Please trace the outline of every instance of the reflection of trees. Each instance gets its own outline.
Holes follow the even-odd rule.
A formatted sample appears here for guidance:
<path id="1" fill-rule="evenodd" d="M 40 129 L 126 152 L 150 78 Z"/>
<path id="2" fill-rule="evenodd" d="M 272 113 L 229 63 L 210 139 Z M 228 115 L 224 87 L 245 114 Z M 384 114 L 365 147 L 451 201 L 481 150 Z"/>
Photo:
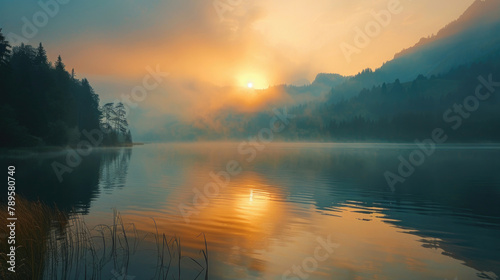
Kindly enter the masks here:
<path id="1" fill-rule="evenodd" d="M 125 185 L 126 177 L 128 170 L 128 166 L 130 159 L 132 150 L 129 148 L 122 148 L 118 149 L 108 149 L 102 153 L 100 169 L 100 182 L 104 189 L 110 189 L 114 187 L 122 187 Z"/>
<path id="2" fill-rule="evenodd" d="M 6 263 L 9 246 L 6 240 L 9 228 L 5 227 L 0 228 L 0 253 L 0 259 L 4 265 L 0 265 L 0 279 L 123 279 L 129 274 L 129 264 L 131 270 L 139 266 L 134 264 L 142 262 L 146 254 L 152 266 L 145 271 L 141 265 L 140 272 L 152 279 L 170 279 L 174 276 L 183 279 L 195 279 L 198 275 L 208 274 L 207 265 L 208 259 L 184 257 L 180 238 L 170 237 L 158 231 L 154 234 L 138 232 L 134 224 L 124 222 L 119 213 L 115 209 L 112 221 L 88 228 L 81 213 L 85 214 L 90 207 L 90 203 L 100 192 L 99 186 L 105 189 L 125 186 L 131 154 L 131 148 L 95 149 L 90 155 L 82 159 L 81 164 L 70 173 L 65 174 L 63 182 L 59 182 L 51 168 L 52 161 L 64 162 L 66 155 L 39 155 L 35 158 L 0 159 L 2 166 L 15 165 L 18 190 L 16 214 L 20 222 L 16 225 L 17 263 L 15 275 L 9 272 Z M 5 221 L 8 215 L 4 197 L 0 196 L 0 218 Z M 207 247 L 202 248 L 198 256 L 207 256 Z M 139 250 L 148 253 L 135 254 Z M 138 275 L 137 271 L 130 274 Z"/>
<path id="3" fill-rule="evenodd" d="M 32 201 L 39 200 L 50 206 L 55 206 L 64 211 L 68 211 L 72 209 L 82 213 L 87 213 L 90 206 L 91 201 L 98 197 L 100 192 L 99 185 L 104 186 L 106 188 L 111 188 L 115 186 L 122 187 L 125 183 L 128 166 L 132 150 L 128 148 L 95 149 L 90 155 L 83 157 L 80 164 L 72 169 L 72 173 L 65 173 L 63 176 L 63 181 L 60 183 L 51 166 L 54 161 L 64 164 L 66 163 L 66 153 L 54 154 L 40 154 L 30 157 L 4 158 L 0 158 L 0 162 L 3 166 L 16 165 L 16 181 L 17 193 Z M 0 192 L 0 201 L 5 201 L 6 192 Z"/>

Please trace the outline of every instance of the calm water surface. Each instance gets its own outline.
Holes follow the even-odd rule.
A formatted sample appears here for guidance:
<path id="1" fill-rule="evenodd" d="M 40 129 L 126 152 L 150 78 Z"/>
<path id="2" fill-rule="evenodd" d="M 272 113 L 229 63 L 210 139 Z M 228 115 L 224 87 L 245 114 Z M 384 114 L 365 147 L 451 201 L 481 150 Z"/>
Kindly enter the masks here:
<path id="1" fill-rule="evenodd" d="M 5 163 L 17 164 L 18 190 L 30 199 L 39 199 L 59 205 L 62 209 L 75 209 L 83 213 L 88 224 L 110 223 L 113 207 L 122 213 L 124 221 L 134 223 L 139 232 L 155 232 L 153 217 L 160 232 L 181 238 L 183 254 L 198 259 L 204 246 L 200 233 L 204 233 L 208 242 L 210 279 L 496 279 L 500 274 L 500 146 L 490 145 L 472 146 L 458 145 L 441 147 L 403 183 L 392 192 L 383 176 L 385 171 L 397 172 L 400 155 L 407 157 L 416 146 L 391 144 L 337 144 L 275 143 L 267 145 L 252 158 L 250 154 L 238 153 L 238 143 L 211 143 L 207 144 L 149 144 L 132 148 L 96 150 L 59 183 L 50 166 L 54 159 L 64 162 L 62 157 L 49 155 L 19 159 L 0 159 Z M 201 196 L 207 183 L 216 182 L 210 174 L 226 170 L 227 162 L 238 161 L 243 172 L 229 178 L 226 186 L 210 197 Z M 145 280 L 150 270 L 154 270 L 155 256 L 150 251 L 138 249 L 131 260 L 127 274 Z M 336 245 L 324 250 L 324 242 Z M 212 186 L 206 190 L 211 194 L 217 190 Z"/>

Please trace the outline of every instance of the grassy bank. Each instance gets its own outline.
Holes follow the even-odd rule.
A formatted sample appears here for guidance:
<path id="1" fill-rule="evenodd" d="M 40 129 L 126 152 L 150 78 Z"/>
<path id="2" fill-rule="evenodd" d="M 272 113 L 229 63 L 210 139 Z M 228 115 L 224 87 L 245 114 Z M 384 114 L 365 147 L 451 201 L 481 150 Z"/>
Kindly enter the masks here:
<path id="1" fill-rule="evenodd" d="M 109 279 L 109 273 L 119 279 L 127 279 L 128 269 L 132 263 L 134 254 L 144 246 L 148 246 L 146 240 L 152 240 L 155 261 L 151 265 L 152 269 L 144 272 L 140 279 L 198 279 L 208 279 L 208 247 L 205 240 L 205 247 L 200 250 L 200 259 L 196 260 L 182 255 L 181 241 L 179 237 L 168 237 L 165 233 L 153 232 L 141 236 L 133 224 L 125 224 L 120 214 L 114 209 L 112 221 L 108 224 L 101 224 L 91 228 L 87 226 L 83 216 L 76 214 L 66 214 L 56 208 L 48 206 L 40 202 L 32 202 L 18 197 L 16 204 L 16 264 L 15 273 L 8 270 L 8 265 L 10 246 L 7 242 L 9 234 L 9 229 L 3 225 L 0 229 L 0 237 L 1 241 L 0 250 L 0 279 L 24 280 L 29 279 Z M 8 215 L 6 205 L 1 205 L 0 216 L 1 221 L 7 221 Z M 193 278 L 193 266 L 195 270 Z"/>

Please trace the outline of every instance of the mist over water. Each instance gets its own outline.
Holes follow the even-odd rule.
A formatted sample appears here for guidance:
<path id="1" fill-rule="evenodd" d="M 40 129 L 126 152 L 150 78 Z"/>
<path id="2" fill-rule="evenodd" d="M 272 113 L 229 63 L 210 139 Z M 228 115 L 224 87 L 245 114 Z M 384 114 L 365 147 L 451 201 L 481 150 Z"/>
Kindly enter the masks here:
<path id="1" fill-rule="evenodd" d="M 403 183 L 396 185 L 395 192 L 391 191 L 383 175 L 387 171 L 397 171 L 400 155 L 407 157 L 416 146 L 408 144 L 352 144 L 272 143 L 257 153 L 254 160 L 247 162 L 248 156 L 238 153 L 238 143 L 152 144 L 130 148 L 98 149 L 59 184 L 49 165 L 55 157 L 11 159 L 3 158 L 2 162 L 14 162 L 25 176 L 18 176 L 18 192 L 29 198 L 56 204 L 63 209 L 75 209 L 83 213 L 86 222 L 91 226 L 110 221 L 113 207 L 120 212 L 127 223 L 133 223 L 139 232 L 155 232 L 154 217 L 159 231 L 181 238 L 183 255 L 197 257 L 204 245 L 200 233 L 206 234 L 209 254 L 210 279 L 282 279 L 283 276 L 313 279 L 469 279 L 497 279 L 500 265 L 497 255 L 500 245 L 497 237 L 500 232 L 499 184 L 500 146 L 461 145 L 439 146 L 434 154 Z M 180 206 L 194 207 L 193 200 L 198 192 L 204 194 L 204 186 L 214 180 L 210 173 L 224 171 L 230 161 L 238 161 L 242 169 L 218 194 L 199 201 L 199 211 L 189 216 L 189 224 L 181 213 Z M 140 249 L 131 258 L 128 276 L 147 274 L 155 260 L 149 249 Z M 315 259 L 315 249 L 323 244 L 320 240 L 336 246 L 320 250 L 321 260 Z M 151 246 L 145 239 L 143 248 Z"/>

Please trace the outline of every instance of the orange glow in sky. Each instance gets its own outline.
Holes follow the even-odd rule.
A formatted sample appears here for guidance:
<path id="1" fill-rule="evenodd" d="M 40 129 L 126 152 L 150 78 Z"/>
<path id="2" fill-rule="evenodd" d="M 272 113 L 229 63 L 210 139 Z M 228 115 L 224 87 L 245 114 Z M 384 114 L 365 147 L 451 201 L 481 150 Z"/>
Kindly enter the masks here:
<path id="1" fill-rule="evenodd" d="M 87 76 L 138 76 L 146 65 L 160 64 L 170 72 L 222 86 L 245 86 L 252 81 L 255 89 L 262 89 L 272 85 L 294 82 L 301 79 L 311 80 L 320 72 L 352 75 L 368 67 L 375 68 L 393 57 L 395 53 L 416 43 L 419 39 L 433 34 L 463 13 L 474 0 L 434 1 L 383 0 L 371 1 L 341 1 L 321 0 L 310 2 L 294 0 L 256 1 L 243 1 L 232 9 L 224 12 L 224 19 L 220 19 L 211 1 L 197 2 L 174 12 L 167 2 L 157 7 L 158 13 L 164 8 L 165 16 L 154 13 L 145 16 L 153 16 L 155 23 L 131 30 L 125 28 L 119 29 L 111 36 L 100 30 L 69 36 L 58 49 L 70 64 Z M 388 9 L 388 4 L 397 1 L 400 13 L 392 15 L 388 25 L 383 28 L 360 53 L 353 56 L 351 62 L 347 61 L 340 47 L 343 42 L 354 45 L 355 29 L 364 27 L 376 19 L 374 15 Z"/>
<path id="2" fill-rule="evenodd" d="M 417 43 L 421 38 L 434 34 L 446 25 L 458 18 L 475 0 L 420 1 L 398 0 L 351 1 L 337 0 L 320 0 L 312 2 L 297 0 L 250 1 L 232 1 L 233 5 L 222 13 L 214 8 L 213 1 L 176 1 L 137 3 L 129 1 L 116 3 L 122 9 L 107 13 L 105 6 L 100 14 L 93 14 L 91 9 L 68 10 L 62 17 L 54 17 L 39 39 L 45 43 L 51 61 L 60 54 L 68 69 L 75 68 L 77 76 L 88 78 L 105 103 L 114 100 L 138 85 L 147 73 L 145 68 L 158 66 L 165 72 L 170 73 L 170 77 L 149 95 L 141 106 L 148 115 L 132 122 L 139 127 L 152 126 L 151 120 L 166 114 L 191 119 L 195 116 L 207 116 L 216 110 L 228 108 L 244 111 L 255 111 L 279 104 L 288 104 L 288 97 L 275 89 L 272 93 L 262 94 L 257 91 L 281 84 L 302 85 L 311 83 L 318 73 L 337 73 L 343 75 L 353 75 L 368 67 L 375 69 L 393 58 L 394 54 Z M 344 43 L 355 46 L 356 28 L 364 29 L 368 24 L 377 21 L 376 15 L 388 10 L 397 1 L 398 13 L 391 13 L 390 19 L 368 43 L 347 59 L 341 47 Z M 61 33 L 57 26 L 65 26 L 65 30 L 79 30 L 75 32 Z M 92 5 L 86 2 L 74 5 Z"/>

